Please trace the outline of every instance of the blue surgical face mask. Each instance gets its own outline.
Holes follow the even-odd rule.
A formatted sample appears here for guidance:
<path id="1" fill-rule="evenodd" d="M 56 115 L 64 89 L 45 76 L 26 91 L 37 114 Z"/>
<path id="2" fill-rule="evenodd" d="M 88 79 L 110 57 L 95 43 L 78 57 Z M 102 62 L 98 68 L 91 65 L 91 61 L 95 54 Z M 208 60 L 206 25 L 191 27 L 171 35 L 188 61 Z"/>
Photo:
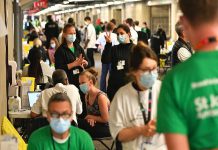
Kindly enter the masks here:
<path id="1" fill-rule="evenodd" d="M 63 134 L 65 132 L 70 128 L 71 124 L 70 119 L 66 119 L 66 120 L 60 117 L 61 118 L 51 118 L 50 125 L 53 130 L 57 133 L 59 134 Z"/>
<path id="2" fill-rule="evenodd" d="M 85 84 L 81 84 L 79 85 L 80 89 L 84 94 L 88 93 L 89 90 L 88 85 L 87 83 L 83 83 Z"/>
<path id="3" fill-rule="evenodd" d="M 122 34 L 124 35 L 119 35 L 118 38 L 119 43 L 125 43 L 126 41 L 126 34 Z"/>
<path id="4" fill-rule="evenodd" d="M 68 34 L 66 38 L 67 41 L 73 43 L 76 39 L 76 34 Z"/>
<path id="5" fill-rule="evenodd" d="M 157 79 L 158 75 L 157 71 L 156 70 L 154 71 L 149 72 L 145 72 L 141 75 L 140 79 L 140 83 L 146 88 L 151 88 Z"/>

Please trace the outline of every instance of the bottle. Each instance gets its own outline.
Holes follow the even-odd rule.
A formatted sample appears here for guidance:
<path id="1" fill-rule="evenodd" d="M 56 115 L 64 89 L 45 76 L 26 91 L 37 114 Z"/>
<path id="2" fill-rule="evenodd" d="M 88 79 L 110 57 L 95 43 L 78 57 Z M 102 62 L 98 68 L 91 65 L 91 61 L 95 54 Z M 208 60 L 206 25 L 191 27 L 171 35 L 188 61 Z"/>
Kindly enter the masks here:
<path id="1" fill-rule="evenodd" d="M 9 111 L 17 111 L 21 110 L 21 98 L 18 96 L 12 96 L 14 97 L 10 97 L 8 101 Z"/>

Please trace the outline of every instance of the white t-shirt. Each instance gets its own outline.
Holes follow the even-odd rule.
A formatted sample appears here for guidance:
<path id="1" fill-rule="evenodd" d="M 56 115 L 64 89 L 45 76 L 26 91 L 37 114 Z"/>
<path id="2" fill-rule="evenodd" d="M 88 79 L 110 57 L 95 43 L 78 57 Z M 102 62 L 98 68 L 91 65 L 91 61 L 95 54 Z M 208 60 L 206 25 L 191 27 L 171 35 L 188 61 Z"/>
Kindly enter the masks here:
<path id="1" fill-rule="evenodd" d="M 66 92 L 70 99 L 72 104 L 73 118 L 74 121 L 77 122 L 76 115 L 77 114 L 81 114 L 82 112 L 82 103 L 80 98 L 79 91 L 77 87 L 73 85 L 64 85 L 61 83 L 59 83 L 55 85 L 56 86 L 48 89 L 43 90 L 39 98 L 36 102 L 31 109 L 31 111 L 37 114 L 41 114 L 45 117 L 47 116 L 46 113 L 48 109 L 47 104 L 48 106 L 48 102 L 51 96 L 55 94 L 60 92 L 64 93 Z"/>
<path id="2" fill-rule="evenodd" d="M 135 26 L 135 30 L 137 31 L 141 31 L 141 27 L 137 26 Z"/>
<path id="3" fill-rule="evenodd" d="M 137 44 L 138 40 L 138 34 L 133 27 L 130 27 L 131 38 L 130 39 L 134 42 L 132 43 Z"/>
<path id="4" fill-rule="evenodd" d="M 90 40 L 87 46 L 87 48 L 96 48 L 95 44 L 96 42 L 96 32 L 94 27 L 93 24 L 89 24 L 88 26 L 87 24 L 87 31 L 85 37 L 86 37 L 85 42 L 88 38 Z"/>
<path id="5" fill-rule="evenodd" d="M 117 35 L 115 33 L 109 32 L 104 32 L 100 34 L 96 42 L 96 44 L 100 45 L 98 47 L 101 51 L 101 55 L 103 51 L 106 44 L 105 35 L 107 34 L 111 34 L 111 38 L 112 46 L 120 44 L 119 43 L 117 39 Z"/>
<path id="6" fill-rule="evenodd" d="M 116 94 L 111 104 L 110 111 L 110 118 L 109 122 L 110 132 L 113 138 L 116 139 L 117 136 L 120 131 L 125 128 L 144 125 L 144 122 L 142 113 L 140 109 L 139 100 L 139 97 L 141 97 L 140 100 L 146 100 L 142 102 L 145 109 L 148 105 L 149 90 L 143 91 L 141 91 L 138 96 L 138 91 L 132 86 L 132 82 L 128 84 L 120 88 Z M 153 138 L 149 138 L 142 136 L 141 136 L 131 141 L 122 143 L 122 148 L 125 150 L 143 150 L 141 149 L 146 148 L 146 150 L 166 150 L 166 146 L 164 140 L 163 135 L 157 134 L 152 137 Z M 156 81 L 152 88 L 152 108 L 151 119 L 155 119 L 156 117 L 157 105 L 157 101 L 160 89 L 161 83 L 160 81 Z M 155 148 L 150 148 L 145 144 L 146 140 L 148 143 L 148 140 L 152 142 L 152 143 L 156 145 Z"/>

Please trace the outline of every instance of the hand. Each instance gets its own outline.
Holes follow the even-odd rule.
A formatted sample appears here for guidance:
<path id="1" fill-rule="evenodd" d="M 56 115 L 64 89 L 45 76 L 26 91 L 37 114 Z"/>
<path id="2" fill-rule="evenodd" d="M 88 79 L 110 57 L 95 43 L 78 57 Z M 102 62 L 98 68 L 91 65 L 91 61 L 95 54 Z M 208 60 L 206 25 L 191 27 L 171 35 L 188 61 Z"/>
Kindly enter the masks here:
<path id="1" fill-rule="evenodd" d="M 88 61 L 86 61 L 83 57 L 82 66 L 86 66 L 84 67 L 88 66 Z"/>
<path id="2" fill-rule="evenodd" d="M 85 118 L 86 120 L 89 119 L 93 119 L 92 115 L 87 115 Z"/>
<path id="3" fill-rule="evenodd" d="M 82 55 L 81 53 L 77 59 L 76 57 L 76 60 L 72 62 L 74 67 L 79 66 L 81 66 L 84 59 L 82 56 Z"/>
<path id="4" fill-rule="evenodd" d="M 107 43 L 111 43 L 111 33 L 109 32 L 108 34 L 107 31 L 105 36 L 104 36 Z"/>
<path id="5" fill-rule="evenodd" d="M 147 136 L 145 137 L 150 137 L 154 135 L 156 132 L 156 121 L 154 120 L 150 120 L 152 121 L 148 121 L 150 122 L 146 125 L 142 126 L 142 135 Z"/>
<path id="6" fill-rule="evenodd" d="M 86 119 L 87 121 L 90 125 L 90 126 L 94 127 L 96 122 L 94 119 Z"/>

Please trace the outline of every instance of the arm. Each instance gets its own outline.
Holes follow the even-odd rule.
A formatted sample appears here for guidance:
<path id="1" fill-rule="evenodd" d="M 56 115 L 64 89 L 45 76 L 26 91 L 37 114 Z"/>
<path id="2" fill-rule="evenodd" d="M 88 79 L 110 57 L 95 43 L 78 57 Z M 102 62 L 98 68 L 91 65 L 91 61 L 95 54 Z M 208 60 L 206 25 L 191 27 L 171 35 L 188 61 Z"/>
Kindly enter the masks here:
<path id="1" fill-rule="evenodd" d="M 101 59 L 102 63 L 109 64 L 107 63 L 111 63 L 112 56 L 111 52 L 112 54 L 112 50 L 113 46 L 112 48 L 112 43 L 106 43 L 105 47 L 103 51 Z"/>
<path id="2" fill-rule="evenodd" d="M 79 91 L 77 89 L 77 95 L 78 99 L 77 97 L 76 108 L 76 114 L 81 114 L 83 110 L 82 107 L 82 103 L 80 97 Z"/>
<path id="3" fill-rule="evenodd" d="M 186 60 L 190 57 L 191 57 L 191 53 L 185 48 L 183 47 L 179 49 L 177 53 L 177 56 L 181 62 L 185 61 Z"/>
<path id="4" fill-rule="evenodd" d="M 179 134 L 165 134 L 165 138 L 168 149 L 169 150 L 189 150 L 189 146 L 187 136 Z"/>
<path id="5" fill-rule="evenodd" d="M 118 134 L 118 140 L 122 142 L 126 142 L 131 141 L 139 137 L 139 136 L 143 136 L 148 137 L 153 136 L 156 132 L 156 122 L 153 120 L 151 120 L 148 124 L 140 126 L 128 127 L 121 130 Z"/>
<path id="6" fill-rule="evenodd" d="M 99 95 L 98 99 L 98 103 L 101 115 L 102 116 L 87 115 L 85 119 L 92 119 L 97 122 L 103 123 L 107 123 L 109 119 L 108 103 L 109 101 L 105 95 L 101 94 L 102 95 Z"/>

